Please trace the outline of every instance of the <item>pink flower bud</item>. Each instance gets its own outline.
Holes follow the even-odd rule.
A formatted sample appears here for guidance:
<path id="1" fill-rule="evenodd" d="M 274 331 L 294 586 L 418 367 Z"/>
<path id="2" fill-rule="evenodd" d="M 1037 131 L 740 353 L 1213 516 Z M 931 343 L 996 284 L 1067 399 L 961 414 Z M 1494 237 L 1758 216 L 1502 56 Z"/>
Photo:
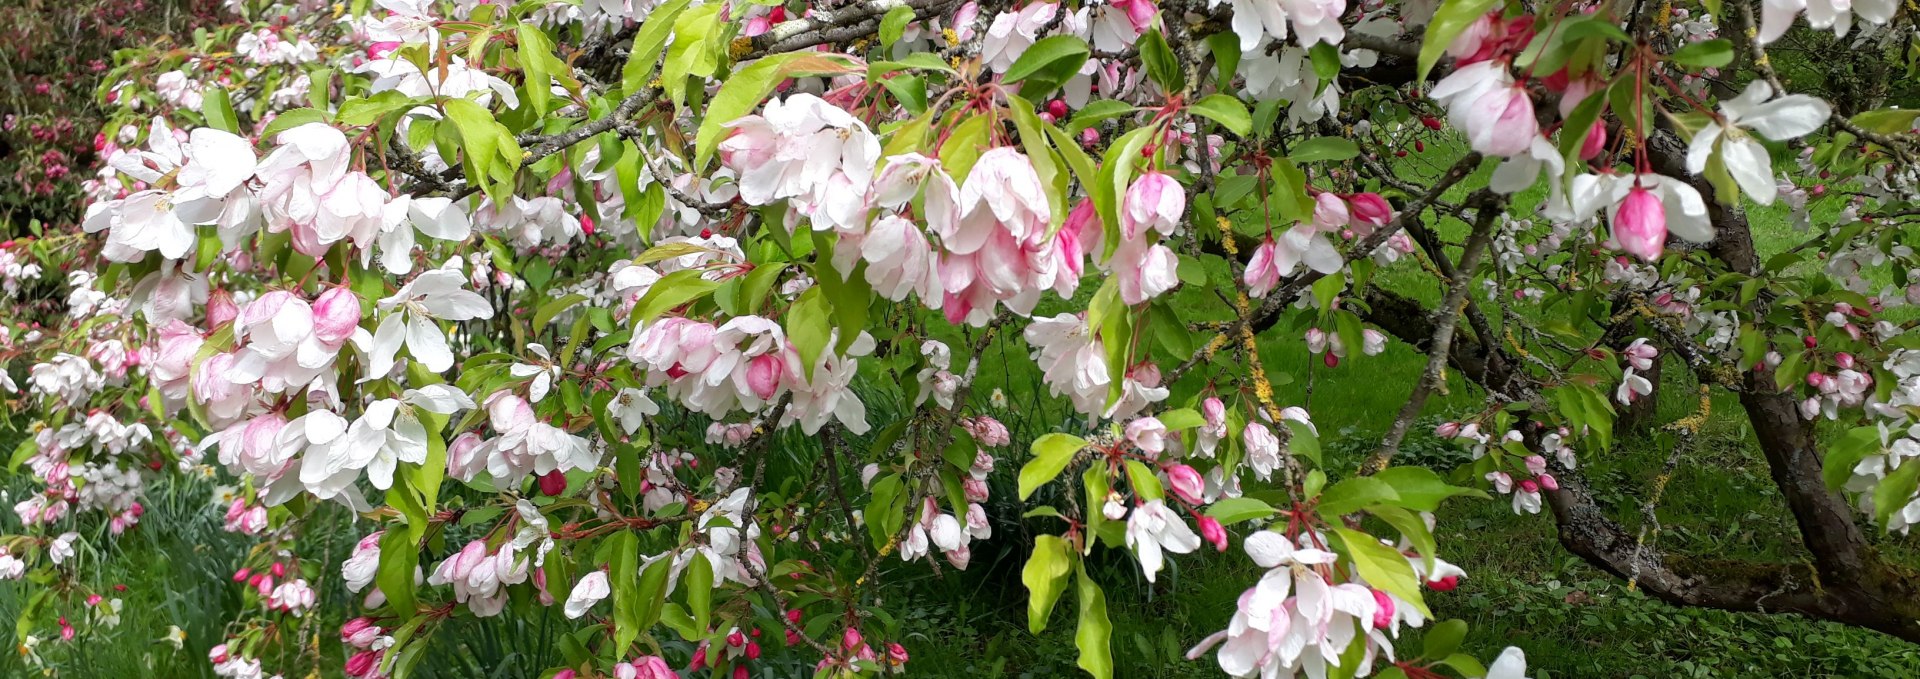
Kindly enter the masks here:
<path id="1" fill-rule="evenodd" d="M 757 641 L 749 641 L 745 647 L 745 655 L 749 660 L 757 659 L 761 656 L 762 650 Z"/>
<path id="2" fill-rule="evenodd" d="M 337 347 L 350 338 L 359 327 L 362 316 L 361 302 L 352 291 L 344 287 L 335 287 L 323 292 L 313 303 L 314 336 L 327 345 Z"/>
<path id="3" fill-rule="evenodd" d="M 1348 225 L 1352 218 L 1346 202 L 1338 195 L 1328 192 L 1324 192 L 1315 197 L 1315 207 L 1312 220 L 1314 227 L 1322 232 L 1331 232 L 1336 231 Z"/>
<path id="4" fill-rule="evenodd" d="M 907 650 L 900 644 L 896 642 L 889 642 L 887 649 L 887 654 L 889 659 L 896 665 L 905 663 L 910 659 Z"/>
<path id="5" fill-rule="evenodd" d="M 1380 194 L 1369 192 L 1346 195 L 1351 220 L 1350 224 L 1357 226 L 1363 224 L 1373 227 L 1384 226 L 1393 219 L 1393 208 Z"/>
<path id="6" fill-rule="evenodd" d="M 1185 193 L 1179 183 L 1166 174 L 1149 170 L 1131 185 L 1125 194 L 1121 217 L 1122 239 L 1129 241 L 1135 240 L 1148 230 L 1158 231 L 1164 235 L 1172 235 L 1179 225 L 1186 206 Z"/>
<path id="7" fill-rule="evenodd" d="M 850 650 L 862 645 L 863 637 L 857 628 L 850 627 L 845 629 L 843 636 L 843 648 Z"/>
<path id="8" fill-rule="evenodd" d="M 345 667 L 345 674 L 350 677 L 360 678 L 368 676 L 375 667 L 381 652 L 370 650 L 358 652 L 348 660 Z"/>
<path id="9" fill-rule="evenodd" d="M 271 565 L 270 569 L 274 577 L 279 578 L 284 578 L 286 574 L 286 568 L 284 563 L 275 562 Z"/>
<path id="10" fill-rule="evenodd" d="M 540 491 L 546 496 L 558 496 L 565 492 L 568 486 L 567 478 L 563 472 L 557 469 L 539 477 L 538 484 Z"/>
<path id="11" fill-rule="evenodd" d="M 1629 192 L 1618 208 L 1614 222 L 1614 237 L 1624 251 L 1650 262 L 1659 258 L 1663 251 L 1668 233 L 1663 203 L 1651 191 L 1636 185 Z"/>
<path id="12" fill-rule="evenodd" d="M 1542 473 L 1537 478 L 1541 487 L 1547 490 L 1560 490 L 1557 481 L 1551 474 Z"/>
<path id="13" fill-rule="evenodd" d="M 233 301 L 230 293 L 224 290 L 215 290 L 209 295 L 206 308 L 206 320 L 209 327 L 217 327 L 231 322 L 238 316 L 238 308 Z"/>
<path id="14" fill-rule="evenodd" d="M 748 385 L 755 395 L 764 400 L 771 399 L 778 390 L 784 369 L 784 361 L 775 354 L 764 354 L 754 358 L 748 367 L 747 378 Z"/>
<path id="15" fill-rule="evenodd" d="M 1540 486 L 1534 479 L 1526 479 L 1519 482 L 1519 487 L 1522 492 L 1527 493 L 1535 493 L 1539 492 Z"/>
<path id="16" fill-rule="evenodd" d="M 790 609 L 786 612 L 786 616 L 789 621 L 797 624 L 803 619 L 803 610 L 796 608 L 794 609 Z"/>
<path id="17" fill-rule="evenodd" d="M 727 645 L 737 648 L 743 646 L 746 642 L 746 637 L 737 629 L 730 631 L 726 638 Z"/>
<path id="18" fill-rule="evenodd" d="M 1391 596 L 1379 589 L 1370 590 L 1376 602 L 1376 610 L 1372 622 L 1373 629 L 1383 629 L 1389 627 L 1392 622 L 1396 606 Z"/>
<path id="19" fill-rule="evenodd" d="M 1451 591 L 1457 588 L 1458 584 L 1458 576 L 1449 575 L 1441 578 L 1430 580 L 1427 583 L 1428 588 L 1435 591 L 1444 592 Z"/>
<path id="20" fill-rule="evenodd" d="M 1596 120 L 1593 125 L 1588 135 L 1583 141 L 1579 156 L 1581 160 L 1591 160 L 1599 156 L 1604 149 L 1608 138 L 1606 125 L 1604 121 Z"/>
<path id="21" fill-rule="evenodd" d="M 1205 482 L 1200 473 L 1190 466 L 1182 464 L 1175 464 L 1164 468 L 1170 481 L 1170 490 L 1179 498 L 1189 504 L 1201 504 L 1205 486 Z"/>
<path id="22" fill-rule="evenodd" d="M 1852 369 L 1856 366 L 1856 362 L 1854 358 L 1850 353 L 1844 352 L 1838 352 L 1835 357 L 1836 366 L 1844 370 L 1848 370 Z"/>
<path id="23" fill-rule="evenodd" d="M 1461 425 L 1456 422 L 1446 422 L 1436 427 L 1435 432 L 1436 437 L 1449 439 L 1457 436 L 1461 429 Z"/>
<path id="24" fill-rule="evenodd" d="M 1225 552 L 1228 548 L 1228 535 L 1218 520 L 1210 516 L 1199 515 L 1196 519 L 1202 537 L 1215 547 L 1218 552 Z"/>

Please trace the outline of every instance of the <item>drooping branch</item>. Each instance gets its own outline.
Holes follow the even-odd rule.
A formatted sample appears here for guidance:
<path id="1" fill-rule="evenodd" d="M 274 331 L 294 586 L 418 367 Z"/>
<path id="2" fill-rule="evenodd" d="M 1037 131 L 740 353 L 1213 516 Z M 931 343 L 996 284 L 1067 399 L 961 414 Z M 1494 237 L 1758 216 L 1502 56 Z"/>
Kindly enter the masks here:
<path id="1" fill-rule="evenodd" d="M 1492 237 L 1493 225 L 1505 204 L 1505 199 L 1487 196 L 1477 202 L 1478 213 L 1471 233 L 1465 243 L 1458 263 L 1451 267 L 1449 286 L 1433 321 L 1434 329 L 1430 337 L 1428 362 L 1412 393 L 1396 417 L 1381 444 L 1361 465 L 1359 473 L 1368 476 L 1385 468 L 1423 408 L 1431 391 L 1445 382 L 1444 368 L 1451 351 L 1455 328 L 1464 311 L 1470 284 Z M 1437 262 L 1446 260 L 1437 250 L 1433 254 Z M 1483 341 L 1491 341 L 1490 337 L 1483 333 Z"/>

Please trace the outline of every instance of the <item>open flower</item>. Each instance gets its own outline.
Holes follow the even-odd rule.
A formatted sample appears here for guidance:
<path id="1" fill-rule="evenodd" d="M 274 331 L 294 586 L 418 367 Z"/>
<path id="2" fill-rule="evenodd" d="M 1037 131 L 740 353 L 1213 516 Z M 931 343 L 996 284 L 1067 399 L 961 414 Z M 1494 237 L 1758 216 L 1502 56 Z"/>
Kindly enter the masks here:
<path id="1" fill-rule="evenodd" d="M 1754 80 L 1739 96 L 1720 102 L 1721 119 L 1710 122 L 1694 136 L 1690 143 L 1686 162 L 1688 171 L 1697 175 L 1707 170 L 1711 159 L 1717 150 L 1720 164 L 1750 198 L 1761 205 L 1770 205 L 1778 194 L 1767 149 L 1747 132 L 1754 132 L 1776 141 L 1783 141 L 1803 136 L 1819 128 L 1831 114 L 1830 106 L 1818 98 L 1801 94 L 1786 95 L 1774 98 L 1772 88 L 1765 80 Z"/>
<path id="2" fill-rule="evenodd" d="M 383 377 L 391 370 L 398 352 L 404 343 L 414 358 L 432 372 L 442 372 L 452 367 L 454 360 L 445 335 L 434 321 L 439 320 L 460 321 L 491 318 L 494 310 L 484 297 L 463 288 L 465 277 L 451 269 L 436 269 L 422 274 L 379 303 L 380 308 L 391 311 L 381 322 L 372 338 L 368 364 L 368 379 Z"/>
<path id="3" fill-rule="evenodd" d="M 1530 96 L 1525 87 L 1516 82 L 1504 61 L 1492 60 L 1461 67 L 1437 83 L 1429 93 L 1432 98 L 1448 108 L 1450 122 L 1467 136 L 1473 150 L 1487 155 L 1507 157 L 1525 153 L 1539 134 L 1539 128 Z"/>
<path id="4" fill-rule="evenodd" d="M 1200 546 L 1200 538 L 1161 500 L 1151 500 L 1137 506 L 1129 517 L 1125 537 L 1126 545 L 1137 552 L 1144 574 L 1149 582 L 1153 582 L 1163 565 L 1163 550 L 1181 554 L 1191 553 Z"/>

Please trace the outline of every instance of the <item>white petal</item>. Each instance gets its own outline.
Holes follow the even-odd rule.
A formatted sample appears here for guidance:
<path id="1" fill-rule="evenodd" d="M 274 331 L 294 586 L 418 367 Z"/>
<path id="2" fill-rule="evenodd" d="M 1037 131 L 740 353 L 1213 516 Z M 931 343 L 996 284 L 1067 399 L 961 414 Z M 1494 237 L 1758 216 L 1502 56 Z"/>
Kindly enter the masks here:
<path id="1" fill-rule="evenodd" d="M 415 317 L 408 320 L 406 344 L 410 354 L 431 372 L 438 373 L 445 371 L 452 367 L 454 360 L 444 335 L 439 328 L 431 319 Z"/>
<path id="2" fill-rule="evenodd" d="M 1809 95 L 1795 94 L 1784 96 L 1754 107 L 1740 120 L 1742 124 L 1770 139 L 1780 141 L 1796 138 L 1812 132 L 1825 124 L 1832 112 L 1830 106 L 1825 102 Z"/>

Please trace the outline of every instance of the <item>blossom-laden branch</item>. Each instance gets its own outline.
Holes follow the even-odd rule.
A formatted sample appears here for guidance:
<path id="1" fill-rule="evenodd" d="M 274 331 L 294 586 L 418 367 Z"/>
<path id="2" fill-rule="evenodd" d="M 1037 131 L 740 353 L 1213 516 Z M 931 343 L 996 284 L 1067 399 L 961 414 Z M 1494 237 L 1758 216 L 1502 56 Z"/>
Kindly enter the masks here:
<path id="1" fill-rule="evenodd" d="M 1880 315 L 1920 293 L 1876 287 L 1918 265 L 1902 221 L 1858 226 L 1857 215 L 1898 214 L 1917 196 L 1899 109 L 1845 119 L 1768 71 L 1721 96 L 1733 48 L 1711 21 L 1646 9 L 1531 3 L 1518 14 L 1463 0 L 1432 7 L 1350 7 L 1340 0 L 1036 3 L 882 0 L 819 4 L 475 5 L 383 0 L 375 11 L 308 12 L 211 36 L 192 50 L 133 58 L 113 75 L 129 126 L 107 130 L 86 222 L 70 233 L 0 248 L 0 274 L 10 293 L 47 270 L 73 270 L 65 314 L 0 334 L 0 358 L 23 358 L 36 437 L 17 457 L 46 488 L 15 506 L 29 531 L 1 542 L 0 575 L 49 584 L 22 625 L 67 620 L 88 590 L 65 530 L 79 513 L 132 527 L 149 459 L 226 471 L 243 490 L 224 500 L 229 530 L 275 541 L 244 558 L 250 607 L 213 660 L 221 676 L 264 675 L 283 640 L 315 628 L 321 598 L 300 575 L 334 571 L 282 545 L 316 531 L 314 505 L 337 502 L 378 523 L 339 568 L 358 614 L 341 627 L 348 676 L 405 675 L 449 618 L 521 615 L 550 604 L 585 627 L 546 674 L 556 677 L 757 671 L 760 630 L 786 633 L 781 658 L 847 677 L 905 666 L 881 566 L 896 551 L 908 569 L 963 569 L 1012 517 L 1061 530 L 1021 542 L 1029 628 L 1040 633 L 1072 583 L 1077 664 L 1099 678 L 1114 676 L 1105 569 L 1087 568 L 1096 548 L 1128 552 L 1150 584 L 1171 562 L 1234 549 L 1262 569 L 1224 629 L 1194 646 L 1231 676 L 1291 676 L 1326 666 L 1423 678 L 1463 661 L 1394 648 L 1400 630 L 1434 620 L 1426 593 L 1460 586 L 1435 511 L 1493 490 L 1527 514 L 1551 505 L 1567 548 L 1669 601 L 1729 608 L 1784 608 L 1910 636 L 1910 585 L 1872 549 L 1858 515 L 1896 532 L 1920 521 L 1913 438 L 1894 435 L 1920 413 L 1920 367 L 1904 326 Z M 1739 397 L 1814 565 L 1764 568 L 1717 582 L 1659 545 L 1657 525 L 1632 534 L 1597 510 L 1574 463 L 1613 448 L 1617 413 L 1655 392 L 1663 350 Z M 1325 455 L 1310 400 L 1318 383 L 1374 372 L 1392 334 L 1427 356 L 1363 473 Z M 1452 365 L 1488 392 L 1485 406 L 1436 431 L 1475 451 L 1465 470 L 1388 467 Z M 1757 249 L 1743 206 L 1780 204 L 1828 234 L 1819 263 Z M 987 348 L 998 339 L 1015 356 L 1001 374 L 1034 402 L 1011 428 L 972 400 Z M 1843 173 L 1847 195 L 1777 177 L 1768 143 L 1801 143 L 1798 174 Z M 1809 13 L 1816 29 L 1899 22 L 1881 0 Z M 1386 285 L 1426 272 L 1444 292 L 1432 310 Z M 1889 166 L 1826 129 L 1855 131 L 1902 162 Z M 1814 419 L 1846 419 L 1845 438 L 1823 452 Z M 1485 674 L 1518 678 L 1525 661 L 1511 648 Z M 1769 12 L 1753 42 L 1777 39 L 1787 13 Z M 996 501 L 992 479 L 1010 476 L 1020 502 Z M 1457 259 L 1446 255 L 1456 219 L 1468 234 Z M 971 353 L 956 373 L 948 341 Z"/>

